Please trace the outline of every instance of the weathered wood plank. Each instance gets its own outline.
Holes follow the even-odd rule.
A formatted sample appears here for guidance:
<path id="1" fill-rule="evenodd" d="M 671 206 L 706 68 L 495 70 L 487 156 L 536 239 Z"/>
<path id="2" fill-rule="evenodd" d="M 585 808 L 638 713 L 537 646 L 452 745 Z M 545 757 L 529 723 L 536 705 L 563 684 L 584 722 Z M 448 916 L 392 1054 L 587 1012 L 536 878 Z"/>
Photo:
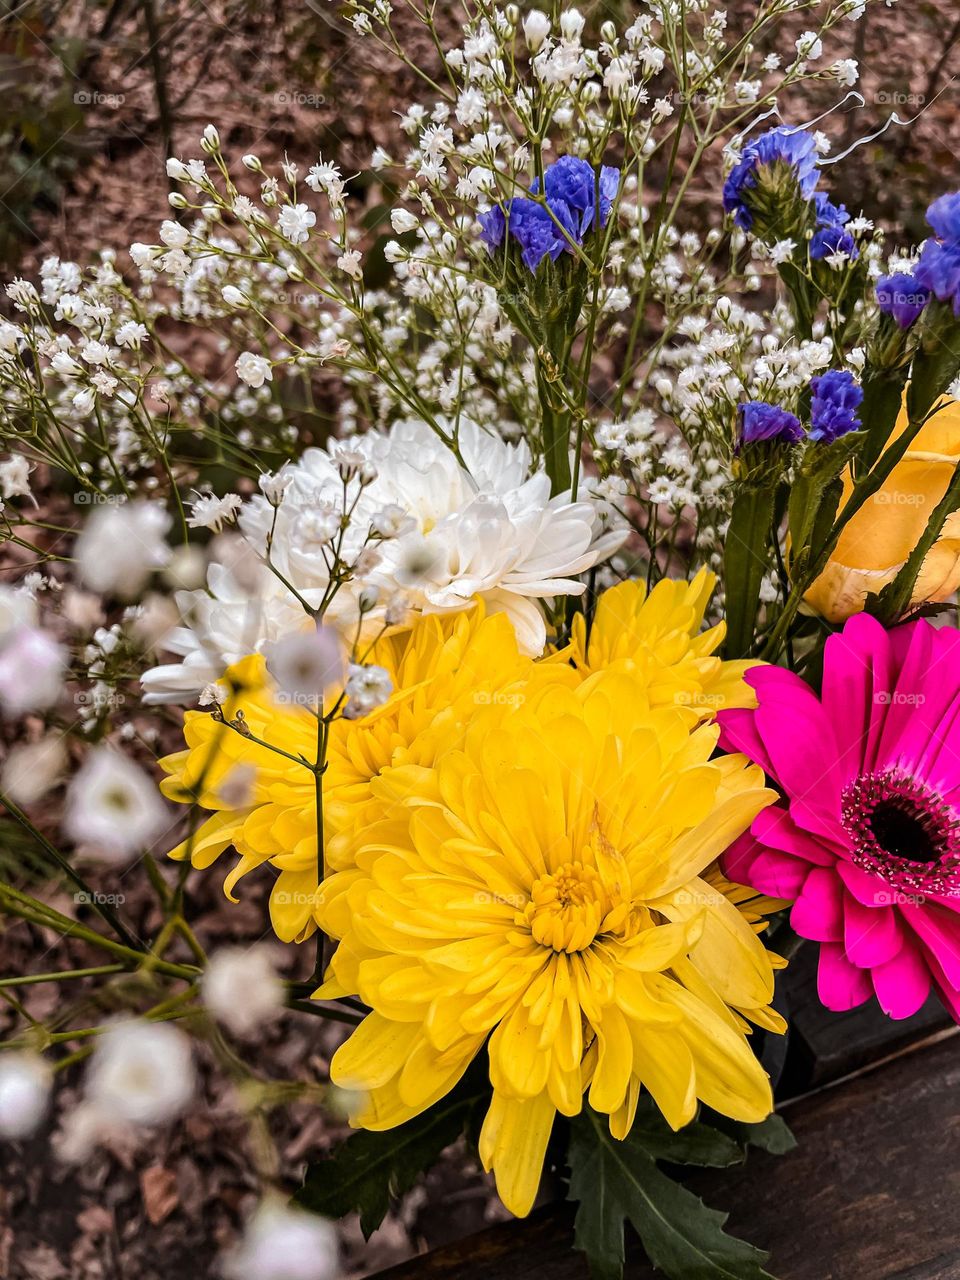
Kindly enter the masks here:
<path id="1" fill-rule="evenodd" d="M 714 1207 L 731 1211 L 729 1229 L 771 1252 L 770 1271 L 782 1280 L 956 1280 L 960 1273 L 956 1226 L 960 1213 L 960 1037 L 951 1031 L 861 1075 L 786 1106 L 784 1113 L 799 1139 L 798 1150 L 781 1158 L 753 1152 L 744 1168 L 700 1175 L 691 1184 Z M 573 1249 L 569 1207 L 560 1205 L 542 1211 L 524 1222 L 509 1222 L 380 1274 L 382 1280 L 587 1280 L 587 1268 Z M 653 1280 L 653 1273 L 634 1244 L 627 1267 L 628 1280 Z"/>
<path id="2" fill-rule="evenodd" d="M 795 956 L 782 978 L 786 1012 L 790 1026 L 787 1062 L 777 1097 L 787 1097 L 838 1078 L 889 1055 L 950 1025 L 950 1019 L 939 999 L 932 994 L 918 1013 L 905 1020 L 894 1021 L 884 1014 L 875 999 L 845 1013 L 836 1013 L 823 1008 L 817 993 L 818 946 L 805 945 Z"/>

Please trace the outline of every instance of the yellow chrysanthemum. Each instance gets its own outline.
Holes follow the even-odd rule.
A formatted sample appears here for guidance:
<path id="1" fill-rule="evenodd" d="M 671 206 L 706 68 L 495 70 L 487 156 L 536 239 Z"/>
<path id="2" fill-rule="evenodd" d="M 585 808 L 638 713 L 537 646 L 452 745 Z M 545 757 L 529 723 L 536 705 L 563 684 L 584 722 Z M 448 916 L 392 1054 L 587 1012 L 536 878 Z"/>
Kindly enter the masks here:
<path id="1" fill-rule="evenodd" d="M 223 885 L 229 897 L 241 877 L 267 861 L 278 871 L 270 899 L 271 921 L 283 941 L 301 941 L 315 931 L 318 902 L 317 815 L 314 774 L 296 758 L 317 759 L 317 720 L 306 708 L 275 700 L 262 657 L 254 655 L 232 666 L 222 679 L 231 694 L 221 710 L 228 721 L 241 710 L 252 735 L 288 753 L 282 756 L 248 739 L 205 712 L 189 712 L 184 719 L 186 749 L 159 762 L 170 775 L 161 785 L 167 798 L 213 810 L 215 814 L 170 854 L 175 858 L 190 857 L 194 867 L 207 868 L 231 845 L 241 855 Z M 513 628 L 505 614 L 486 617 L 481 604 L 475 610 L 450 617 L 422 616 L 410 630 L 381 639 L 368 658 L 391 675 L 395 691 L 385 705 L 359 720 L 336 719 L 331 723 L 323 785 L 324 829 L 330 865 L 337 866 L 336 839 L 370 818 L 370 781 L 390 763 L 430 764 L 439 740 L 448 741 L 476 708 L 508 694 L 510 684 L 531 673 L 532 661 L 519 653 Z M 562 671 L 544 672 L 541 678 L 564 679 Z M 247 793 L 236 782 L 249 774 Z"/>
<path id="2" fill-rule="evenodd" d="M 760 1122 L 773 1107 L 769 1081 L 748 1045 L 746 1018 L 774 1027 L 772 962 L 744 913 L 702 874 L 776 794 L 764 788 L 762 772 L 739 756 L 713 757 L 718 731 L 688 706 L 654 707 L 635 668 L 527 689 L 524 697 L 482 708 L 430 765 L 393 766 L 371 784 L 383 817 L 352 837 L 352 865 L 328 881 L 318 919 L 340 943 L 318 997 L 358 995 L 372 1010 L 332 1059 L 332 1079 L 362 1098 L 352 1122 L 371 1129 L 390 1129 L 427 1108 L 451 1089 L 486 1043 L 493 1094 L 479 1143 L 483 1163 L 494 1170 L 501 1198 L 514 1213 L 525 1214 L 533 1203 L 555 1114 L 576 1115 L 585 1103 L 608 1115 L 612 1135 L 622 1139 L 631 1128 L 641 1088 L 646 1088 L 675 1129 L 692 1120 L 699 1100 L 739 1121 Z"/>
<path id="3" fill-rule="evenodd" d="M 573 622 L 570 646 L 557 655 L 557 660 L 571 660 L 584 675 L 607 668 L 632 671 L 646 685 L 652 705 L 690 705 L 706 718 L 727 707 L 755 706 L 754 693 L 743 680 L 743 673 L 756 663 L 748 661 L 724 661 L 714 654 L 725 636 L 725 622 L 700 632 L 709 599 L 716 584 L 716 576 L 703 568 L 692 581 L 662 580 L 648 594 L 645 583 L 630 579 L 604 592 L 599 598 L 589 631 L 585 617 L 578 613 Z"/>

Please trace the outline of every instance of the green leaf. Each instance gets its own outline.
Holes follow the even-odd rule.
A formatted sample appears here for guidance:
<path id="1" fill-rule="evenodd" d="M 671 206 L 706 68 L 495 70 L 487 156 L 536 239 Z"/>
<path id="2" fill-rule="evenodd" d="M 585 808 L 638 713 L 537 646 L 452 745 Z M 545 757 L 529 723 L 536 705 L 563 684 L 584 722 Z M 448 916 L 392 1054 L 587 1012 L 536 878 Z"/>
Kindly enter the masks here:
<path id="1" fill-rule="evenodd" d="M 708 1114 L 708 1123 L 721 1129 L 744 1149 L 751 1146 L 775 1155 L 785 1154 L 796 1148 L 797 1142 L 786 1122 L 778 1114 L 772 1114 L 764 1121 L 752 1124 L 737 1121 L 711 1111 Z"/>
<path id="2" fill-rule="evenodd" d="M 693 1121 L 678 1131 L 672 1130 L 652 1100 L 646 1098 L 641 1100 L 628 1141 L 637 1141 L 652 1157 L 673 1163 L 722 1168 L 742 1162 L 744 1158 L 743 1144 L 736 1135 L 722 1131 L 711 1123 Z"/>
<path id="3" fill-rule="evenodd" d="M 860 417 L 867 434 L 865 442 L 856 459 L 855 465 L 858 476 L 869 470 L 884 449 L 895 427 L 902 403 L 905 383 L 910 367 L 906 365 L 891 371 L 867 369 L 863 378 L 864 399 L 860 409 Z"/>
<path id="4" fill-rule="evenodd" d="M 828 444 L 810 442 L 797 468 L 788 503 L 788 525 L 790 533 L 794 577 L 798 576 L 809 561 L 816 558 L 832 526 L 842 492 L 841 472 L 867 440 L 864 432 L 851 432 Z"/>
<path id="5" fill-rule="evenodd" d="M 776 482 L 762 485 L 744 485 L 734 499 L 724 552 L 725 588 L 727 630 L 724 653 L 728 659 L 746 658 L 752 652 L 761 585 L 770 564 L 770 548 L 776 489 Z"/>
<path id="6" fill-rule="evenodd" d="M 960 465 L 955 470 L 944 496 L 929 517 L 924 532 L 894 579 L 876 596 L 871 595 L 865 604 L 870 612 L 888 626 L 900 619 L 908 611 L 915 585 L 925 558 L 942 532 L 946 519 L 960 507 Z"/>
<path id="7" fill-rule="evenodd" d="M 587 1107 L 572 1123 L 569 1157 L 571 1168 L 569 1199 L 579 1201 L 575 1222 L 575 1245 L 586 1253 L 594 1280 L 622 1280 L 624 1259 L 624 1222 L 629 1221 L 638 1233 L 651 1263 L 673 1280 L 773 1280 L 761 1267 L 767 1255 L 748 1244 L 725 1234 L 722 1229 L 728 1215 L 707 1208 L 699 1198 L 662 1172 L 643 1141 L 643 1128 L 620 1142 L 611 1136 L 603 1118 Z"/>
<path id="8" fill-rule="evenodd" d="M 486 1102 L 486 1097 L 472 1089 L 452 1093 L 420 1115 L 394 1129 L 378 1132 L 361 1130 L 350 1137 L 327 1158 L 309 1165 L 295 1200 L 303 1207 L 328 1218 L 340 1218 L 353 1211 L 359 1212 L 361 1228 L 366 1239 L 379 1227 L 388 1211 L 391 1198 L 402 1196 L 412 1188 L 420 1174 L 431 1167 L 445 1149 L 458 1139 L 472 1119 L 474 1111 Z"/>
<path id="9" fill-rule="evenodd" d="M 919 420 L 926 415 L 960 372 L 960 348 L 952 306 L 933 299 L 925 309 L 922 321 L 920 344 L 913 358 L 907 392 L 907 410 L 911 422 Z"/>

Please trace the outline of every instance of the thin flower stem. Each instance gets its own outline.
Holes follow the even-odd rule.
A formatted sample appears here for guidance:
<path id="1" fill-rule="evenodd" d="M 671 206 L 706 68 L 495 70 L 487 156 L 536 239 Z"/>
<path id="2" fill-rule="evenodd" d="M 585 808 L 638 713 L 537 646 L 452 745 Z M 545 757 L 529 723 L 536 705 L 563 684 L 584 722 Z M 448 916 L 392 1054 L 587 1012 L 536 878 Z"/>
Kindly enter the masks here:
<path id="1" fill-rule="evenodd" d="M 34 839 L 44 851 L 82 893 L 86 895 L 92 906 L 123 942 L 131 949 L 137 949 L 138 945 L 137 939 L 123 923 L 109 905 L 101 901 L 85 881 L 59 851 L 36 827 L 24 812 L 4 793 L 0 792 L 0 804 L 7 808 L 11 815 Z"/>
<path id="2" fill-rule="evenodd" d="M 129 971 L 126 965 L 119 964 L 108 965 L 46 973 L 34 974 L 0 978 L 0 988 L 15 987 L 45 983 L 73 980 L 114 974 Z"/>

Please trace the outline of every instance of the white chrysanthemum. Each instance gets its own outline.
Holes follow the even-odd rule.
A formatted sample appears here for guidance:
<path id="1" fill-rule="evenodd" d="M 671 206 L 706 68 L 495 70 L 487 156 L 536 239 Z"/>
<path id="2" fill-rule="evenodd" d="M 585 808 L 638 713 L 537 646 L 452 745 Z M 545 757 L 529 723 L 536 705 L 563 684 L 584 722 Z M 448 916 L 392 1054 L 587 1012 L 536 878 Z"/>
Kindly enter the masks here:
<path id="1" fill-rule="evenodd" d="M 175 628 L 164 637 L 164 649 L 181 656 L 181 661 L 157 666 L 145 673 L 142 679 L 145 704 L 192 702 L 207 685 L 215 682 L 226 668 L 266 644 L 313 625 L 298 602 L 273 575 L 265 570 L 255 582 L 243 581 L 225 565 L 213 562 L 208 569 L 207 590 L 177 592 L 176 599 L 184 625 Z M 310 593 L 318 603 L 323 590 Z"/>
<path id="2" fill-rule="evenodd" d="M 388 602 L 402 595 L 410 609 L 435 613 L 462 610 L 480 595 L 490 611 L 508 612 L 524 651 L 539 655 L 547 637 L 540 600 L 583 592 L 578 576 L 614 552 L 626 535 L 621 527 L 605 528 L 602 508 L 592 496 L 573 503 L 566 494 L 551 498 L 549 478 L 542 470 L 531 475 L 531 459 L 526 443 L 513 445 L 461 417 L 458 434 L 459 459 L 425 422 L 401 420 L 386 434 L 370 433 L 308 451 L 283 473 L 289 478 L 279 510 L 260 495 L 246 503 L 238 524 L 251 545 L 263 549 L 273 528 L 272 557 L 277 570 L 311 603 L 319 599 L 328 580 L 330 550 L 325 533 L 343 499 L 342 455 L 368 461 L 373 481 L 350 480 L 350 496 L 358 495 L 340 553 L 348 565 L 357 561 L 365 547 L 377 553 L 336 596 L 326 618 L 352 636 L 361 615 L 360 592 L 376 586 L 380 606 L 362 609 L 364 629 L 373 634 L 384 624 Z M 174 701 L 191 697 L 233 661 L 285 633 L 310 625 L 299 605 L 272 574 L 252 596 L 223 571 L 211 565 L 208 597 L 196 592 L 187 602 L 191 614 L 167 645 L 185 660 L 146 673 L 147 702 Z M 398 509 L 409 518 L 401 534 L 369 545 L 369 530 L 379 531 L 384 509 Z"/>

